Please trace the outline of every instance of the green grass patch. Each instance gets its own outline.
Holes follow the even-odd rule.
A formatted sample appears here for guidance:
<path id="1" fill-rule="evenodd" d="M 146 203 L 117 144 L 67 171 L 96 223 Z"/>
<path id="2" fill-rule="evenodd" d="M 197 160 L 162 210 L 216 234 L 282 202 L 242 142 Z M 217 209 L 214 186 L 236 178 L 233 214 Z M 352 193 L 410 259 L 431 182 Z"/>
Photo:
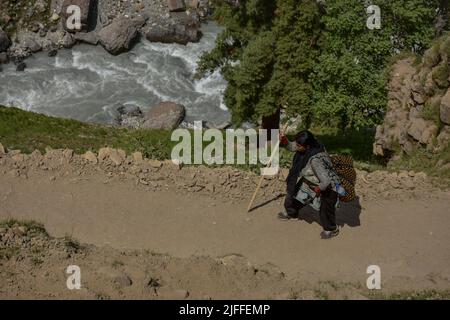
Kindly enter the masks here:
<path id="1" fill-rule="evenodd" d="M 433 154 L 423 148 L 418 149 L 414 151 L 411 155 L 407 156 L 404 155 L 400 160 L 390 165 L 389 165 L 388 169 L 392 171 L 407 170 L 412 170 L 417 172 L 422 171 L 430 176 L 439 178 L 440 183 L 446 186 L 450 186 L 450 168 L 443 168 L 438 165 L 439 160 L 444 164 L 450 163 L 450 147 L 448 147 L 443 150 L 437 154 Z"/>
<path id="2" fill-rule="evenodd" d="M 450 69 L 446 62 L 440 64 L 434 68 L 433 67 L 432 73 L 432 77 L 433 79 L 437 84 L 440 88 L 447 88 L 449 84 L 448 79 L 448 78 L 450 74 Z"/>
<path id="3" fill-rule="evenodd" d="M 425 120 L 429 120 L 435 122 L 438 126 L 439 128 L 440 124 L 440 108 L 439 110 L 440 105 L 437 103 L 426 102 L 421 112 L 422 116 Z"/>
<path id="4" fill-rule="evenodd" d="M 68 148 L 73 149 L 76 153 L 81 154 L 89 150 L 96 151 L 102 147 L 108 146 L 122 149 L 129 153 L 140 150 L 147 157 L 158 159 L 169 159 L 172 146 L 170 139 L 171 132 L 163 130 L 132 130 L 120 127 L 106 126 L 84 123 L 79 121 L 46 116 L 41 114 L 25 111 L 17 108 L 0 106 L 0 142 L 10 149 L 19 149 L 26 153 L 30 153 L 36 149 L 44 153 L 46 146 L 55 149 L 63 149 Z"/>

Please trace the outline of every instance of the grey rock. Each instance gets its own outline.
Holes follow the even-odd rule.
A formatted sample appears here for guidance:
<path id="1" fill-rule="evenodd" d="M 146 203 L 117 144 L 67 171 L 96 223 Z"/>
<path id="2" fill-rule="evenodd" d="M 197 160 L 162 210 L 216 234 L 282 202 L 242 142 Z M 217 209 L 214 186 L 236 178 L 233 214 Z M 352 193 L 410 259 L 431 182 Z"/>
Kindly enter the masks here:
<path id="1" fill-rule="evenodd" d="M 22 42 L 23 47 L 29 50 L 33 53 L 34 53 L 38 52 L 42 50 L 42 46 L 36 41 L 32 38 L 30 37 L 26 37 Z"/>
<path id="2" fill-rule="evenodd" d="M 409 141 L 405 141 L 401 146 L 403 151 L 408 155 L 412 155 L 415 149 L 414 145 L 408 140 Z"/>
<path id="3" fill-rule="evenodd" d="M 128 287 L 132 285 L 132 279 L 128 276 L 124 274 L 122 275 L 116 276 L 114 279 L 114 283 L 120 287 Z"/>
<path id="4" fill-rule="evenodd" d="M 149 27 L 145 32 L 145 36 L 148 40 L 152 42 L 171 43 L 177 43 L 185 45 L 190 42 L 198 42 L 201 38 L 202 34 L 198 27 L 198 26 L 191 25 L 175 24 L 176 25 L 162 26 L 158 25 Z"/>
<path id="5" fill-rule="evenodd" d="M 133 19 L 122 17 L 115 20 L 110 24 L 99 31 L 98 35 L 99 39 L 99 43 L 110 53 L 116 55 L 130 49 L 133 40 L 137 37 L 138 33 L 138 29 L 145 24 L 145 20 L 142 18 Z"/>
<path id="6" fill-rule="evenodd" d="M 78 41 L 93 45 L 97 45 L 99 41 L 98 36 L 96 32 L 89 32 L 87 33 L 76 33 L 73 35 L 73 39 L 77 41 Z"/>
<path id="7" fill-rule="evenodd" d="M 48 52 L 48 56 L 51 57 L 55 57 L 57 55 L 58 51 L 56 49 L 52 49 Z"/>
<path id="8" fill-rule="evenodd" d="M 17 71 L 21 72 L 25 70 L 26 66 L 27 66 L 25 62 L 21 61 L 23 62 L 19 62 L 16 67 L 16 71 Z"/>
<path id="9" fill-rule="evenodd" d="M 186 0 L 185 3 L 187 7 L 193 8 L 195 8 L 193 9 L 198 8 L 199 4 L 199 0 Z"/>
<path id="10" fill-rule="evenodd" d="M 154 107 L 144 115 L 144 122 L 142 125 L 143 128 L 156 129 L 173 129 L 177 127 L 181 123 L 184 118 L 185 114 L 185 107 L 177 104 L 173 102 L 163 102 L 158 105 Z"/>
<path id="11" fill-rule="evenodd" d="M 116 123 L 119 125 L 124 126 L 130 128 L 139 128 L 142 124 L 144 120 L 143 113 L 141 109 L 139 107 L 135 106 L 122 106 L 117 109 L 118 114 L 116 118 Z"/>
<path id="12" fill-rule="evenodd" d="M 213 124 L 207 121 L 205 127 L 207 128 L 223 130 L 231 127 L 232 125 L 232 123 L 228 121 L 221 123 L 217 125 Z"/>
<path id="13" fill-rule="evenodd" d="M 445 126 L 441 131 L 437 137 L 437 147 L 438 151 L 439 151 L 443 150 L 449 146 L 450 138 L 450 126 Z"/>
<path id="14" fill-rule="evenodd" d="M 41 37 L 45 37 L 47 34 L 47 30 L 45 29 L 40 29 L 39 32 L 39 36 Z"/>
<path id="15" fill-rule="evenodd" d="M 76 43 L 76 39 L 69 33 L 65 33 L 61 40 L 60 39 L 60 44 L 65 48 L 67 49 L 73 47 L 73 45 Z"/>
<path id="16" fill-rule="evenodd" d="M 167 4 L 169 8 L 169 11 L 174 12 L 185 11 L 186 9 L 186 8 L 185 4 L 183 0 L 167 0 Z"/>
<path id="17" fill-rule="evenodd" d="M 47 7 L 46 5 L 47 1 L 43 0 L 36 0 L 34 6 L 34 8 L 37 12 L 42 13 L 46 11 Z"/>
<path id="18" fill-rule="evenodd" d="M 425 98 L 423 93 L 415 91 L 412 91 L 411 93 L 411 97 L 415 103 L 421 105 L 425 103 Z"/>
<path id="19" fill-rule="evenodd" d="M 424 120 L 425 119 L 419 118 L 412 118 L 414 119 L 410 119 L 411 123 L 411 124 L 407 131 L 409 135 L 417 141 L 421 142 L 422 143 L 427 144 L 431 134 L 430 127 L 434 126 L 433 127 L 432 132 L 436 131 L 437 133 L 437 128 L 432 122 Z"/>
<path id="20" fill-rule="evenodd" d="M 30 30 L 34 33 L 38 33 L 40 29 L 40 24 L 36 22 L 32 24 L 30 28 Z"/>

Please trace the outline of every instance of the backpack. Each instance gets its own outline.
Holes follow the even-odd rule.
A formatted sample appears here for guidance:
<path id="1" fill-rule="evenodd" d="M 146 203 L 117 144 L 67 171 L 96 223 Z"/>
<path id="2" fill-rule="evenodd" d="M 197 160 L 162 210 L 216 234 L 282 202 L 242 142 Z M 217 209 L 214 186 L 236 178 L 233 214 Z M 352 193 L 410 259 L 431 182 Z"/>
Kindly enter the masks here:
<path id="1" fill-rule="evenodd" d="M 335 171 L 340 178 L 342 187 L 346 190 L 346 195 L 342 196 L 339 196 L 340 201 L 345 202 L 350 202 L 356 198 L 355 188 L 356 180 L 356 172 L 353 165 L 353 159 L 351 155 L 345 155 L 339 154 L 341 155 L 331 155 L 330 157 Z"/>

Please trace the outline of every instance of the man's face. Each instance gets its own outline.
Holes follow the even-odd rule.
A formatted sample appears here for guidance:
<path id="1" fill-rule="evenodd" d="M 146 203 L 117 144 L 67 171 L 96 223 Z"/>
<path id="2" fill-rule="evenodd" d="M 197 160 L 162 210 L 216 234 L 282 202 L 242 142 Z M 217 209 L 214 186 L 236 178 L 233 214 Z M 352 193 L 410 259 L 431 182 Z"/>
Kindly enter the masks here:
<path id="1" fill-rule="evenodd" d="M 296 147 L 297 151 L 302 153 L 306 151 L 306 148 L 303 146 L 297 143 L 296 142 Z"/>

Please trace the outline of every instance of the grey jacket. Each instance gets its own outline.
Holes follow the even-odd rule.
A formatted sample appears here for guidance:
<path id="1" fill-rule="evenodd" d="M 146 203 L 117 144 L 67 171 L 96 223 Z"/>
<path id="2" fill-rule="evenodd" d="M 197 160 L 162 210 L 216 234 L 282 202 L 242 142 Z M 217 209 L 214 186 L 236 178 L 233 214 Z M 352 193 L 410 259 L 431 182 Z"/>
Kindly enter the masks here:
<path id="1" fill-rule="evenodd" d="M 331 184 L 331 188 L 335 191 L 337 191 L 336 185 L 340 184 L 340 180 L 334 169 L 330 158 L 327 152 L 321 152 L 311 157 L 307 164 L 300 173 L 299 179 L 303 178 L 307 180 L 313 184 L 319 186 L 321 190 L 326 190 Z M 290 143 L 285 147 L 292 152 L 296 152 L 296 146 L 295 142 L 288 142 Z"/>

